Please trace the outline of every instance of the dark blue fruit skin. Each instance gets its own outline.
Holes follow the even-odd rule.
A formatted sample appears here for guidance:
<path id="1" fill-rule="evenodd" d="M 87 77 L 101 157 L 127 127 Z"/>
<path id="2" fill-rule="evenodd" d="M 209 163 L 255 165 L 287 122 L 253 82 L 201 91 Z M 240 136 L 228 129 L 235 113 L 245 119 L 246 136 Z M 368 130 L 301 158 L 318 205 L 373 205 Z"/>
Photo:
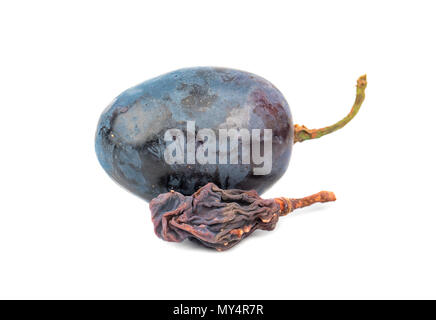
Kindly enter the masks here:
<path id="1" fill-rule="evenodd" d="M 285 172 L 289 164 L 293 143 L 293 127 L 291 114 L 285 98 L 271 83 L 260 77 L 246 72 L 231 69 L 207 67 L 198 67 L 178 70 L 144 82 L 123 92 L 105 109 L 100 118 L 96 134 L 95 148 L 100 164 L 113 179 L 131 192 L 148 201 L 160 194 L 173 190 L 189 196 L 201 187 L 211 182 L 223 189 L 255 189 L 260 195 L 274 184 Z M 181 129 L 186 136 L 186 121 L 196 121 L 196 131 L 202 128 L 210 128 L 216 132 L 218 141 L 218 128 L 229 128 L 266 129 L 272 129 L 272 171 L 267 175 L 253 175 L 253 164 L 182 164 L 168 165 L 163 157 L 166 146 L 164 135 L 167 129 L 176 128 Z"/>

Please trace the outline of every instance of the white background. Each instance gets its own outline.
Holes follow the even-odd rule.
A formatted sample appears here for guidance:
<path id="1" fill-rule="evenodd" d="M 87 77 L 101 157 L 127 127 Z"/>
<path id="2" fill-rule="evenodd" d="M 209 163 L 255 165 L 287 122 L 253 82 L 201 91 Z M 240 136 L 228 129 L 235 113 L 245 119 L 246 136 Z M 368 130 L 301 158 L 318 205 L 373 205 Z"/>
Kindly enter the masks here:
<path id="1" fill-rule="evenodd" d="M 1 192 L 0 207 L 0 298 L 186 298 L 304 299 L 309 298 L 436 298 L 435 127 L 436 22 L 434 1 L 216 1 L 5 1 L 0 4 Z M 324 138 L 295 145 L 290 166 L 286 174 L 264 197 L 304 196 L 324 189 L 334 191 L 339 199 L 334 203 L 314 206 L 282 219 L 274 232 L 259 231 L 230 251 L 219 253 L 192 245 L 163 242 L 154 235 L 147 204 L 116 185 L 99 166 L 94 150 L 94 135 L 99 115 L 116 95 L 137 83 L 178 68 L 205 65 L 231 67 L 255 73 L 273 82 L 288 100 L 296 123 L 312 127 L 329 125 L 345 115 L 354 101 L 355 81 L 361 74 L 368 73 L 367 98 L 358 116 L 344 129 Z"/>

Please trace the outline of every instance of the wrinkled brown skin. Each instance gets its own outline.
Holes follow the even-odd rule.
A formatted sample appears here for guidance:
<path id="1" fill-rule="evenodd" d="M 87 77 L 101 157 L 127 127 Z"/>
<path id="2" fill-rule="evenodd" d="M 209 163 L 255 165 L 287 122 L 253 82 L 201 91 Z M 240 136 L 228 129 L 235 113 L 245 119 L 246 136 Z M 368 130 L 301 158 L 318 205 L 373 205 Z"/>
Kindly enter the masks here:
<path id="1" fill-rule="evenodd" d="M 227 190 L 222 190 L 212 183 L 208 183 L 191 196 L 185 196 L 177 192 L 164 193 L 153 199 L 150 204 L 151 213 L 156 235 L 164 240 L 174 242 L 180 242 L 186 239 L 196 240 L 203 245 L 220 251 L 228 249 L 237 244 L 257 229 L 266 230 L 273 230 L 280 216 L 285 215 L 297 208 L 307 206 L 317 202 L 324 202 L 337 200 L 332 192 L 323 191 L 317 194 L 300 199 L 279 198 L 275 199 L 261 199 L 255 190 L 247 191 L 237 189 Z"/>

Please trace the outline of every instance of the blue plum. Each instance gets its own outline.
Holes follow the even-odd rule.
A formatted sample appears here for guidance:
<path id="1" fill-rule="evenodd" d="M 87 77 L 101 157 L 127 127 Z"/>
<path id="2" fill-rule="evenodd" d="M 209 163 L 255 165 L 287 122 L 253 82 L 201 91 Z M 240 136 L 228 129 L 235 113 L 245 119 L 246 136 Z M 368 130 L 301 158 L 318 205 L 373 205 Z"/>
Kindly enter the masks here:
<path id="1" fill-rule="evenodd" d="M 318 138 L 342 128 L 356 115 L 365 99 L 366 75 L 359 78 L 357 82 L 356 99 L 351 111 L 345 118 L 330 126 L 319 129 L 309 129 L 304 126 L 294 125 L 287 102 L 279 90 L 266 80 L 254 74 L 232 69 L 208 67 L 196 67 L 174 71 L 144 82 L 123 92 L 106 108 L 100 117 L 96 133 L 95 148 L 100 163 L 109 176 L 128 190 L 147 201 L 169 191 L 175 191 L 187 196 L 192 195 L 208 183 L 213 183 L 221 189 L 255 190 L 260 195 L 273 185 L 286 172 L 294 143 Z"/>
<path id="2" fill-rule="evenodd" d="M 233 69 L 206 67 L 197 67 L 178 70 L 147 81 L 127 90 L 118 96 L 104 111 L 99 120 L 96 136 L 95 147 L 100 164 L 113 179 L 127 189 L 147 201 L 162 193 L 173 190 L 186 195 L 190 195 L 211 181 L 222 189 L 255 189 L 260 195 L 275 183 L 286 171 L 290 159 L 293 142 L 293 128 L 291 115 L 287 102 L 279 90 L 266 80 L 253 74 Z M 260 134 L 256 137 L 260 142 L 260 147 L 265 146 L 266 128 L 271 134 L 268 141 L 271 145 L 270 169 L 256 175 L 255 168 L 260 166 L 255 163 L 248 147 L 249 161 L 244 161 L 242 148 L 246 147 L 242 138 L 238 140 L 237 151 L 238 164 L 229 160 L 219 161 L 220 154 L 231 157 L 231 142 L 219 150 L 210 149 L 206 153 L 208 157 L 216 157 L 216 161 L 201 164 L 187 160 L 189 154 L 188 150 L 189 124 L 195 133 L 195 150 L 205 142 L 197 137 L 202 128 L 212 130 L 218 138 L 220 129 L 246 129 L 251 133 L 256 128 Z M 170 142 L 164 139 L 168 129 L 175 129 L 184 134 L 183 161 L 169 163 L 164 156 Z"/>

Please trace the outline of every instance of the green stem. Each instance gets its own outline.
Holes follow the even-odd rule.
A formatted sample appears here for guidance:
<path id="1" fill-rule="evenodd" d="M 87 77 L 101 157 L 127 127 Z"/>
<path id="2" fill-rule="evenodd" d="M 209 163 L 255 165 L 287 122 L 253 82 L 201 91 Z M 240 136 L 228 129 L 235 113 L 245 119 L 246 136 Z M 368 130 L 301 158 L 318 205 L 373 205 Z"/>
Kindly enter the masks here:
<path id="1" fill-rule="evenodd" d="M 306 140 L 316 139 L 333 132 L 343 127 L 354 118 L 354 117 L 358 112 L 364 100 L 365 96 L 365 91 L 367 84 L 366 75 L 362 75 L 357 81 L 356 96 L 354 104 L 349 114 L 341 120 L 334 124 L 330 126 L 318 129 L 309 129 L 304 126 L 296 125 L 294 127 L 294 143 L 298 142 L 302 142 Z"/>

